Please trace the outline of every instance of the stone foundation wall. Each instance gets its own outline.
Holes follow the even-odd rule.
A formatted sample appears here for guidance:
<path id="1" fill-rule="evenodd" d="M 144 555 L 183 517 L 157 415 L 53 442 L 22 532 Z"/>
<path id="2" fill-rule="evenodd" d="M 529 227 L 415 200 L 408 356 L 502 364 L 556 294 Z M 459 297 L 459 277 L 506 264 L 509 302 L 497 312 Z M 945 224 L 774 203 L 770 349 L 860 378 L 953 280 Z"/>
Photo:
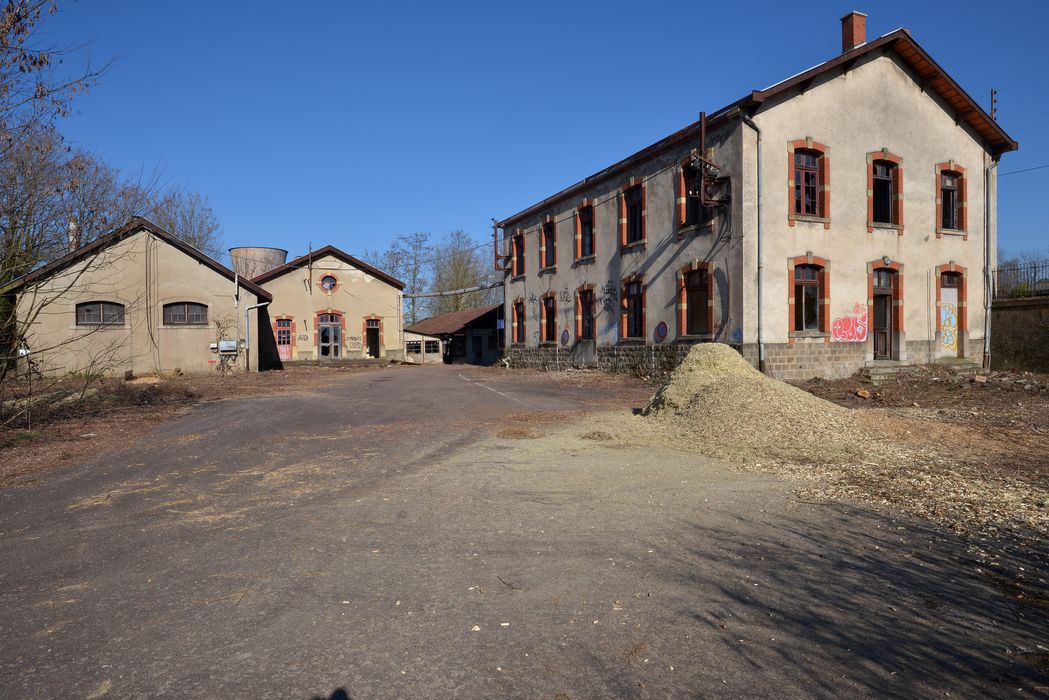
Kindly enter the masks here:
<path id="1" fill-rule="evenodd" d="M 511 367 L 522 367 L 552 370 L 580 367 L 596 368 L 609 373 L 622 373 L 647 377 L 663 377 L 674 370 L 691 348 L 692 344 L 597 346 L 597 365 L 581 365 L 574 363 L 572 351 L 559 347 L 511 347 L 506 351 Z"/>
<path id="2" fill-rule="evenodd" d="M 793 345 L 787 343 L 771 344 L 765 345 L 766 371 L 770 376 L 783 380 L 804 380 L 816 377 L 831 379 L 848 377 L 864 366 L 866 361 L 867 343 L 827 343 L 820 340 L 812 341 L 800 340 Z M 757 344 L 749 344 L 742 347 L 743 357 L 754 366 L 758 367 L 758 351 Z"/>
<path id="3" fill-rule="evenodd" d="M 1049 298 L 996 300 L 992 307 L 991 361 L 993 369 L 999 370 L 1014 369 L 1043 372 L 1049 372 Z"/>

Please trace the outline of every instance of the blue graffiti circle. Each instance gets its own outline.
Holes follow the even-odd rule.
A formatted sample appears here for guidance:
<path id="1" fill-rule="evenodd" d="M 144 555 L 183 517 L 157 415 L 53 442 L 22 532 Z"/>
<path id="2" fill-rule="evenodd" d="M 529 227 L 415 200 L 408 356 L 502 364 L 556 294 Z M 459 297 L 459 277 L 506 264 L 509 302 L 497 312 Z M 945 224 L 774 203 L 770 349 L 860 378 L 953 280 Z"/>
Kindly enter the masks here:
<path id="1" fill-rule="evenodd" d="M 655 337 L 657 342 L 661 342 L 667 338 L 668 332 L 668 327 L 667 323 L 662 321 L 655 327 Z"/>
<path id="2" fill-rule="evenodd" d="M 570 336 L 568 329 L 563 329 L 561 336 L 561 342 L 562 346 L 567 346 L 569 342 Z"/>

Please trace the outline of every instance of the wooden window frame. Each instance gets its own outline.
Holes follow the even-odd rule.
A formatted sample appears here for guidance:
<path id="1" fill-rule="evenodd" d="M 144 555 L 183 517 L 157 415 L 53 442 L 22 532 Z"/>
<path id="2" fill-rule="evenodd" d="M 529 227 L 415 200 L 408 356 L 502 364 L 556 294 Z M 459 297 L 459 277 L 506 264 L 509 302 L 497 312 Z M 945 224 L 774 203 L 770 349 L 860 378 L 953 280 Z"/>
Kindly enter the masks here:
<path id="1" fill-rule="evenodd" d="M 787 180 L 788 192 L 788 225 L 794 227 L 798 221 L 822 223 L 825 229 L 829 229 L 831 224 L 830 149 L 825 145 L 815 141 L 810 137 L 788 142 L 788 176 Z M 817 198 L 818 215 L 799 214 L 795 211 L 796 191 L 796 179 L 795 156 L 797 150 L 806 150 L 818 154 Z"/>
<path id="2" fill-rule="evenodd" d="M 557 231 L 556 222 L 553 218 L 549 218 L 540 225 L 539 268 L 539 272 L 555 271 L 557 266 Z M 551 254 L 553 259 L 552 264 L 550 261 Z"/>
<path id="3" fill-rule="evenodd" d="M 557 323 L 557 302 L 556 293 L 552 292 L 548 292 L 541 297 L 540 302 L 540 344 L 556 344 L 558 328 Z M 551 318 L 553 323 L 552 336 L 550 327 Z"/>
<path id="4" fill-rule="evenodd" d="M 575 309 L 576 337 L 579 340 L 590 341 L 596 341 L 597 337 L 596 302 L 596 295 L 592 284 L 584 284 L 576 290 L 575 297 Z M 592 323 L 591 329 L 591 337 L 586 337 L 585 332 L 584 318 L 585 314 L 584 312 L 587 305 L 584 300 L 588 295 L 589 301 L 590 318 Z"/>
<path id="5" fill-rule="evenodd" d="M 829 342 L 831 337 L 830 328 L 830 261 L 807 252 L 805 255 L 789 258 L 787 268 L 788 296 L 788 344 L 794 344 L 798 338 L 822 338 L 825 342 Z M 798 330 L 796 326 L 796 309 L 795 268 L 802 265 L 820 268 L 817 276 L 818 322 L 818 329 L 814 331 Z"/>
<path id="6" fill-rule="evenodd" d="M 526 272 L 526 267 L 525 263 L 526 255 L 526 243 L 524 233 L 518 228 L 511 237 L 511 278 L 520 278 L 524 276 Z"/>
<path id="7" fill-rule="evenodd" d="M 209 305 L 198 302 L 180 301 L 163 304 L 162 309 L 162 322 L 165 327 L 207 327 L 209 324 Z M 190 306 L 203 308 L 205 317 L 204 321 L 189 321 L 190 316 L 189 311 Z M 184 321 L 170 321 L 168 317 L 168 309 L 174 309 L 180 306 L 182 307 Z"/>
<path id="8" fill-rule="evenodd" d="M 677 276 L 678 280 L 678 336 L 683 339 L 706 339 L 714 337 L 714 267 L 712 263 L 696 260 L 679 269 Z M 688 288 L 687 283 L 689 275 L 696 272 L 705 272 L 707 278 L 706 283 L 707 305 L 706 311 L 707 329 L 706 333 L 688 333 Z"/>
<path id="9" fill-rule="evenodd" d="M 702 171 L 692 167 L 690 156 L 681 162 L 677 171 L 676 182 L 676 195 L 678 239 L 682 239 L 687 233 L 709 232 L 713 227 L 713 212 L 711 207 L 705 206 L 699 201 L 699 221 L 692 221 L 689 214 L 692 212 L 691 203 L 694 198 L 690 196 L 689 179 L 688 174 L 691 172 L 696 173 L 698 178 L 702 180 Z"/>
<path id="10" fill-rule="evenodd" d="M 574 259 L 576 263 L 596 258 L 596 211 L 592 200 L 586 199 L 576 208 L 574 243 Z M 590 228 L 590 253 L 585 253 L 583 243 L 585 238 L 583 227 L 584 212 L 589 212 Z"/>
<path id="11" fill-rule="evenodd" d="M 904 233 L 904 196 L 903 187 L 904 175 L 902 158 L 891 153 L 885 148 L 867 154 L 867 227 L 868 233 L 873 233 L 877 229 L 891 229 L 896 231 L 901 237 Z M 880 222 L 874 220 L 875 198 L 875 166 L 878 161 L 886 162 L 892 165 L 891 198 L 893 213 L 891 222 Z"/>
<path id="12" fill-rule="evenodd" d="M 527 312 L 524 298 L 519 297 L 513 301 L 512 314 L 512 322 L 511 326 L 512 336 L 511 345 L 524 346 L 527 342 L 526 316 Z"/>
<path id="13" fill-rule="evenodd" d="M 647 338 L 647 321 L 646 317 L 647 295 L 647 286 L 643 277 L 639 276 L 631 276 L 622 280 L 621 296 L 620 342 L 645 342 Z M 630 288 L 634 284 L 639 285 L 640 293 L 640 299 L 639 304 L 641 335 L 629 335 L 630 297 L 628 293 Z"/>
<path id="14" fill-rule="evenodd" d="M 74 311 L 75 326 L 80 327 L 96 328 L 101 327 L 125 327 L 126 309 L 125 305 L 118 302 L 104 301 L 89 301 L 75 304 Z M 86 309 L 92 307 L 97 307 L 99 321 L 81 321 L 81 309 Z M 119 310 L 120 321 L 106 321 L 106 306 L 115 307 Z"/>
<path id="15" fill-rule="evenodd" d="M 630 178 L 626 185 L 622 188 L 618 196 L 619 231 L 620 247 L 621 253 L 631 250 L 644 248 L 647 242 L 647 184 L 640 178 Z M 640 199 L 640 228 L 639 237 L 634 241 L 629 240 L 629 209 L 627 200 L 635 191 Z"/>
<path id="16" fill-rule="evenodd" d="M 944 235 L 953 236 L 960 236 L 966 241 L 968 237 L 968 218 L 967 214 L 968 206 L 968 184 L 965 168 L 952 160 L 945 163 L 940 163 L 935 166 L 935 174 L 936 212 L 935 229 L 936 237 L 941 239 Z M 943 194 L 942 179 L 944 174 L 954 174 L 957 178 L 956 196 L 957 200 L 956 213 L 958 228 L 949 228 L 943 227 Z"/>

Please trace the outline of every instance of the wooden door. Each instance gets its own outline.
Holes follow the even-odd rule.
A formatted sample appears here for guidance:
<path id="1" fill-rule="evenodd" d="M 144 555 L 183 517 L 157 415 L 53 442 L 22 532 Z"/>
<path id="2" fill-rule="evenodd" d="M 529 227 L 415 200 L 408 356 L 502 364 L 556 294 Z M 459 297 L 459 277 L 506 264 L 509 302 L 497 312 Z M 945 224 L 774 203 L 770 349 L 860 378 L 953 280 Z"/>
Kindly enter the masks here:
<path id="1" fill-rule="evenodd" d="M 892 304 L 893 298 L 891 294 L 881 294 L 874 297 L 874 302 L 872 331 L 874 346 L 874 360 L 880 360 L 892 359 Z"/>
<path id="2" fill-rule="evenodd" d="M 335 359 L 341 356 L 341 323 L 339 315 L 325 314 L 320 317 L 318 328 L 318 358 L 323 359 Z"/>

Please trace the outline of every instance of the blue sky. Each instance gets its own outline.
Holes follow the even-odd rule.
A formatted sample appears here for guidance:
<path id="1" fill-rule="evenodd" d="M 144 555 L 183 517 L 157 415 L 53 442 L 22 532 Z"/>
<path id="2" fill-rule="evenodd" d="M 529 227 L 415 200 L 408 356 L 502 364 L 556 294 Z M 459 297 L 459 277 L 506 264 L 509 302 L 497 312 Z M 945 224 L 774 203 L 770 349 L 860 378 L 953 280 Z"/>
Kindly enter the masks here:
<path id="1" fill-rule="evenodd" d="M 49 43 L 80 49 L 67 59 L 67 66 L 118 60 L 60 127 L 71 141 L 129 172 L 160 172 L 163 183 L 206 193 L 222 222 L 227 245 L 277 245 L 297 254 L 330 242 L 352 253 L 383 247 L 401 232 L 462 229 L 479 239 L 490 234 L 490 218 L 507 216 L 692 122 L 700 110 L 710 111 L 839 53 L 841 16 L 853 8 L 866 12 L 871 39 L 902 25 L 986 108 L 991 87 L 999 88 L 999 120 L 1022 147 L 1002 159 L 1001 173 L 1049 164 L 1049 101 L 1045 93 L 1049 56 L 1042 44 L 1049 2 L 870 2 L 866 5 L 811 1 L 803 3 L 589 2 L 470 3 L 238 2 L 62 1 L 59 13 L 45 20 Z M 1000 247 L 1049 249 L 1043 213 L 1048 168 L 1004 177 L 1000 183 Z"/>

